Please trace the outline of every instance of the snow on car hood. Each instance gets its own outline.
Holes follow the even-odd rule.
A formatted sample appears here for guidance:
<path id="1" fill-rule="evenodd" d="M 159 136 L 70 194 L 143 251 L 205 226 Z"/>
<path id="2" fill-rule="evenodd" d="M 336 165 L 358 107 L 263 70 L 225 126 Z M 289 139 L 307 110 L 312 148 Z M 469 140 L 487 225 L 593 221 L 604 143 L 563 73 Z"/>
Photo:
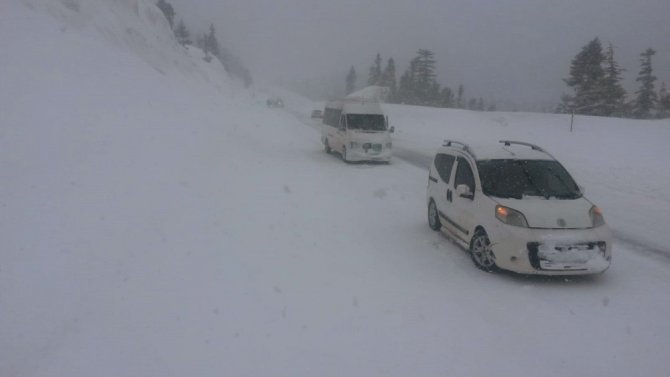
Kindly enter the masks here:
<path id="1" fill-rule="evenodd" d="M 495 198 L 502 205 L 514 209 L 523 213 L 530 228 L 549 228 L 553 229 L 568 228 L 592 228 L 592 221 L 588 212 L 593 204 L 584 198 L 572 199 L 547 199 L 540 197 L 526 197 L 523 199 L 509 199 Z"/>

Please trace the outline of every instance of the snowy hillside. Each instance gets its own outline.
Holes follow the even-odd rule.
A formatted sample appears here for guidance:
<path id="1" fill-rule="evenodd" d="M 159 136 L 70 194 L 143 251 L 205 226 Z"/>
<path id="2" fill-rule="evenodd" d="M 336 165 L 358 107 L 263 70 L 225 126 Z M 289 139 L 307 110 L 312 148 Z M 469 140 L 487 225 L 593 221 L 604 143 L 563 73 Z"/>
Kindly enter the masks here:
<path id="1" fill-rule="evenodd" d="M 147 0 L 11 0 L 0 3 L 0 245 L 0 376 L 439 376 L 566 376 L 663 376 L 670 367 L 666 354 L 670 343 L 670 298 L 663 288 L 670 280 L 668 258 L 636 250 L 623 240 L 615 245 L 613 266 L 602 276 L 574 279 L 540 279 L 507 274 L 487 274 L 475 269 L 466 253 L 426 226 L 425 195 L 426 171 L 401 158 L 402 150 L 426 157 L 444 137 L 517 137 L 541 143 L 561 159 L 587 189 L 588 196 L 603 207 L 614 228 L 643 248 L 667 250 L 667 237 L 659 224 L 667 223 L 667 171 L 658 149 L 669 140 L 666 122 L 643 122 L 652 131 L 636 134 L 640 121 L 613 121 L 614 132 L 598 119 L 579 118 L 595 128 L 579 123 L 573 136 L 563 136 L 564 119 L 550 115 L 477 113 L 387 106 L 396 133 L 399 156 L 389 165 L 344 164 L 334 155 L 325 155 L 308 114 L 317 104 L 283 92 L 286 110 L 266 108 L 264 93 L 247 91 L 218 65 L 206 63 L 196 49 L 186 50 L 174 42 L 158 10 Z M 639 154 L 604 153 L 599 139 L 613 151 L 637 145 Z M 545 134 L 535 123 L 551 124 Z"/>

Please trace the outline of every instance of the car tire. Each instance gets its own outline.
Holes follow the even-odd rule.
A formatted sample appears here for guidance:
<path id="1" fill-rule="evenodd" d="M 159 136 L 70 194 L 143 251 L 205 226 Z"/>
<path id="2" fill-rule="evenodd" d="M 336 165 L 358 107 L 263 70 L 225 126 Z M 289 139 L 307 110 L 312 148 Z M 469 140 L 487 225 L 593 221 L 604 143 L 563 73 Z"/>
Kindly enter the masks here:
<path id="1" fill-rule="evenodd" d="M 428 220 L 429 226 L 432 230 L 437 231 L 441 230 L 442 226 L 439 217 L 439 213 L 437 209 L 436 205 L 433 199 L 431 199 L 428 205 Z"/>
<path id="2" fill-rule="evenodd" d="M 470 252 L 473 262 L 477 268 L 487 272 L 494 272 L 499 270 L 495 262 L 495 256 L 491 249 L 490 240 L 487 234 L 483 229 L 479 229 L 475 233 L 470 242 Z"/>
<path id="3" fill-rule="evenodd" d="M 343 146 L 342 149 L 341 155 L 342 159 L 344 162 L 348 162 L 347 155 L 347 153 L 346 146 Z"/>
<path id="4" fill-rule="evenodd" d="M 330 154 L 332 151 L 331 147 L 329 145 L 328 139 L 325 139 L 324 144 L 324 149 L 327 154 Z"/>

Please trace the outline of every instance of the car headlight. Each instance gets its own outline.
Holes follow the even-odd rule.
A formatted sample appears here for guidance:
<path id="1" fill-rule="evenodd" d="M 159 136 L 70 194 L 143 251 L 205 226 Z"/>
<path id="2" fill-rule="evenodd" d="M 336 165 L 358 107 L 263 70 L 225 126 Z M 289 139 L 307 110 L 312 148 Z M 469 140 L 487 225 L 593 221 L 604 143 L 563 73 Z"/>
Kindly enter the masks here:
<path id="1" fill-rule="evenodd" d="M 522 213 L 518 211 L 505 206 L 497 205 L 495 209 L 495 215 L 497 219 L 504 223 L 508 225 L 520 227 L 529 227 L 525 217 Z"/>
<path id="2" fill-rule="evenodd" d="M 592 206 L 589 212 L 590 217 L 592 221 L 593 227 L 598 227 L 606 224 L 605 223 L 604 217 L 600 208 L 594 205 L 595 206 Z"/>

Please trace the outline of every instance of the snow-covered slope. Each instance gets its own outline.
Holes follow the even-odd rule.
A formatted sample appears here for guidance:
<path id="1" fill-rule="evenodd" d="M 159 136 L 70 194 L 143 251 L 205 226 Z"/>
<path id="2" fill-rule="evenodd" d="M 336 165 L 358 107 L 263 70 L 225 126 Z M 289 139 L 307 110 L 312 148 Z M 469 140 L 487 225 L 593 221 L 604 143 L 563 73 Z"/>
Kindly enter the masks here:
<path id="1" fill-rule="evenodd" d="M 546 281 L 505 274 L 491 275 L 475 270 L 466 254 L 426 226 L 424 203 L 426 172 L 399 160 L 390 165 L 345 164 L 321 150 L 318 133 L 293 116 L 311 111 L 309 101 L 286 95 L 286 105 L 300 104 L 292 113 L 265 107 L 263 95 L 245 91 L 216 65 L 206 64 L 196 50 L 185 50 L 173 43 L 150 1 L 8 1 L 0 2 L 0 281 L 0 376 L 354 376 L 517 375 L 662 376 L 670 367 L 666 354 L 670 341 L 670 302 L 664 289 L 670 278 L 668 264 L 615 246 L 614 265 L 603 277 Z M 404 147 L 432 147 L 437 136 L 408 126 L 434 117 L 413 109 L 390 109 Z M 551 149 L 573 167 L 579 169 L 564 152 Z"/>

